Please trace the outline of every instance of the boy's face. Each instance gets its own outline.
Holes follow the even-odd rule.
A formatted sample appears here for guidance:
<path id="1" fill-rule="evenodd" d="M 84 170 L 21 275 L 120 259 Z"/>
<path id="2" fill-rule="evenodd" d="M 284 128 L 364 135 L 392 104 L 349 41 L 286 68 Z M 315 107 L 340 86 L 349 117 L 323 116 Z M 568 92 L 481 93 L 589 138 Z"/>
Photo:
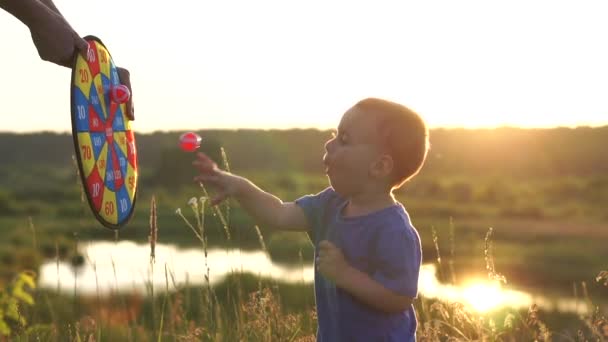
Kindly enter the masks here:
<path id="1" fill-rule="evenodd" d="M 382 152 L 377 131 L 375 118 L 371 115 L 360 109 L 353 107 L 344 114 L 338 127 L 337 133 L 325 145 L 326 152 L 323 158 L 329 180 L 335 191 L 346 197 L 357 194 L 373 181 L 369 171 Z"/>

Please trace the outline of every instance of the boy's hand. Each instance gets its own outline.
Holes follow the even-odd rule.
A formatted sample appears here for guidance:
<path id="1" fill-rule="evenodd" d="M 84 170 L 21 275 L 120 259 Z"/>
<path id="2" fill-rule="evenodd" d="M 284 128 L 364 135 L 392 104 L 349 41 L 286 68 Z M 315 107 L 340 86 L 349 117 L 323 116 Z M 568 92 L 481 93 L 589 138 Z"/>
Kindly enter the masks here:
<path id="1" fill-rule="evenodd" d="M 212 186 L 217 192 L 211 199 L 211 205 L 216 205 L 220 203 L 228 197 L 236 194 L 238 190 L 238 185 L 242 178 L 219 169 L 216 163 L 203 153 L 200 152 L 196 154 L 196 160 L 192 163 L 198 170 L 201 173 L 193 178 L 197 182 L 203 182 Z"/>
<path id="2" fill-rule="evenodd" d="M 319 243 L 319 251 L 317 259 L 317 266 L 320 273 L 327 278 L 335 283 L 340 277 L 343 271 L 350 267 L 346 261 L 340 248 L 337 247 L 327 240 L 324 240 Z"/>

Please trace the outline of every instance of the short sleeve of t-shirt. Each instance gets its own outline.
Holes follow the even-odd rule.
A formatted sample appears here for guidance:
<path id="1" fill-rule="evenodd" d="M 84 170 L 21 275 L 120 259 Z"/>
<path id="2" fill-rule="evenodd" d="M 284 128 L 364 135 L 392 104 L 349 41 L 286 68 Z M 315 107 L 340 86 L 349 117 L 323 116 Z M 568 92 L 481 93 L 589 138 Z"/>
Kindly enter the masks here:
<path id="1" fill-rule="evenodd" d="M 330 186 L 322 191 L 314 195 L 306 195 L 299 198 L 294 202 L 303 209 L 309 225 L 308 231 L 313 242 L 316 242 L 317 231 L 322 227 L 322 222 L 328 202 L 332 196 L 336 196 L 334 191 Z"/>
<path id="2" fill-rule="evenodd" d="M 378 238 L 376 252 L 376 266 L 375 271 L 372 276 L 374 280 L 380 283 L 385 287 L 399 294 L 413 298 L 417 297 L 419 272 L 421 261 L 421 248 L 419 236 L 415 229 L 405 222 L 395 222 L 387 229 L 383 230 Z"/>

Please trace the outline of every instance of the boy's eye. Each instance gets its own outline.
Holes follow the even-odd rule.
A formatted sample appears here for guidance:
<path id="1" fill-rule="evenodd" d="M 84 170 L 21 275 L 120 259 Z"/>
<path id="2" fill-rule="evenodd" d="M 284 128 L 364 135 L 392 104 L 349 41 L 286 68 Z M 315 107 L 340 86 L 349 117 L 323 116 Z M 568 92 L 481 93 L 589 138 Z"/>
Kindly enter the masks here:
<path id="1" fill-rule="evenodd" d="M 338 134 L 336 138 L 338 139 L 338 143 L 342 145 L 346 145 L 348 143 L 347 138 L 345 134 Z"/>
<path id="2" fill-rule="evenodd" d="M 347 143 L 348 137 L 346 134 L 339 134 L 338 137 L 340 142 L 344 144 Z"/>
<path id="3" fill-rule="evenodd" d="M 347 139 L 348 137 L 346 133 L 338 133 L 335 131 L 333 131 L 329 134 L 331 134 L 331 139 L 337 139 L 339 143 L 344 144 L 346 144 L 348 139 Z"/>

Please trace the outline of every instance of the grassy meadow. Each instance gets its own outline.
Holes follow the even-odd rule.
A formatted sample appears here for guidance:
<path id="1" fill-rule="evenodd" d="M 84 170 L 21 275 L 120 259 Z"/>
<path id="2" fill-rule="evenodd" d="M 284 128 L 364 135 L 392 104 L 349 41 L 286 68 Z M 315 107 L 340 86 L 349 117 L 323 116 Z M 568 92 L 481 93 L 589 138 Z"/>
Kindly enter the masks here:
<path id="1" fill-rule="evenodd" d="M 211 246 L 265 251 L 275 263 L 296 266 L 312 263 L 312 248 L 306 234 L 274 232 L 262 226 L 256 231 L 254 222 L 233 202 L 218 208 L 227 223 L 225 227 L 215 211 L 207 206 L 201 220 L 196 220 L 187 200 L 204 196 L 204 190 L 192 182 L 191 155 L 180 151 L 176 146 L 179 132 L 160 132 L 137 136 L 140 176 L 136 210 L 131 222 L 117 233 L 96 223 L 83 196 L 72 154 L 73 148 L 70 135 L 45 133 L 23 135 L 0 133 L 0 340 L 159 341 L 313 341 L 316 325 L 313 289 L 311 283 L 291 283 L 234 272 L 217 286 L 177 283 L 165 265 L 154 264 L 154 272 L 165 274 L 166 286 L 159 288 L 150 283 L 145 294 L 118 293 L 83 296 L 36 287 L 39 267 L 44 261 L 66 261 L 76 266 L 87 261 L 78 249 L 80 243 L 98 240 L 148 242 L 152 227 L 158 229 L 155 242 L 205 250 Z M 583 300 L 590 309 L 586 314 L 562 313 L 533 306 L 519 310 L 503 308 L 482 314 L 463 304 L 420 296 L 415 303 L 419 321 L 418 340 L 561 341 L 600 341 L 608 335 L 608 273 L 608 210 L 608 156 L 603 152 L 608 136 L 608 127 L 593 128 L 530 130 L 507 128 L 492 130 L 431 130 L 431 152 L 422 173 L 394 194 L 408 209 L 423 241 L 423 262 L 437 265 L 441 283 L 454 285 L 470 277 L 490 278 L 495 272 L 505 276 L 508 286 L 559 296 L 574 296 Z M 293 200 L 304 194 L 316 193 L 328 185 L 321 168 L 322 145 L 330 133 L 316 130 L 267 131 L 241 130 L 237 131 L 202 131 L 203 150 L 223 166 L 222 149 L 227 153 L 231 170 L 253 180 L 256 184 L 286 200 Z M 204 274 L 215 265 L 192 264 L 193 272 Z M 175 213 L 178 207 L 194 229 Z"/>

